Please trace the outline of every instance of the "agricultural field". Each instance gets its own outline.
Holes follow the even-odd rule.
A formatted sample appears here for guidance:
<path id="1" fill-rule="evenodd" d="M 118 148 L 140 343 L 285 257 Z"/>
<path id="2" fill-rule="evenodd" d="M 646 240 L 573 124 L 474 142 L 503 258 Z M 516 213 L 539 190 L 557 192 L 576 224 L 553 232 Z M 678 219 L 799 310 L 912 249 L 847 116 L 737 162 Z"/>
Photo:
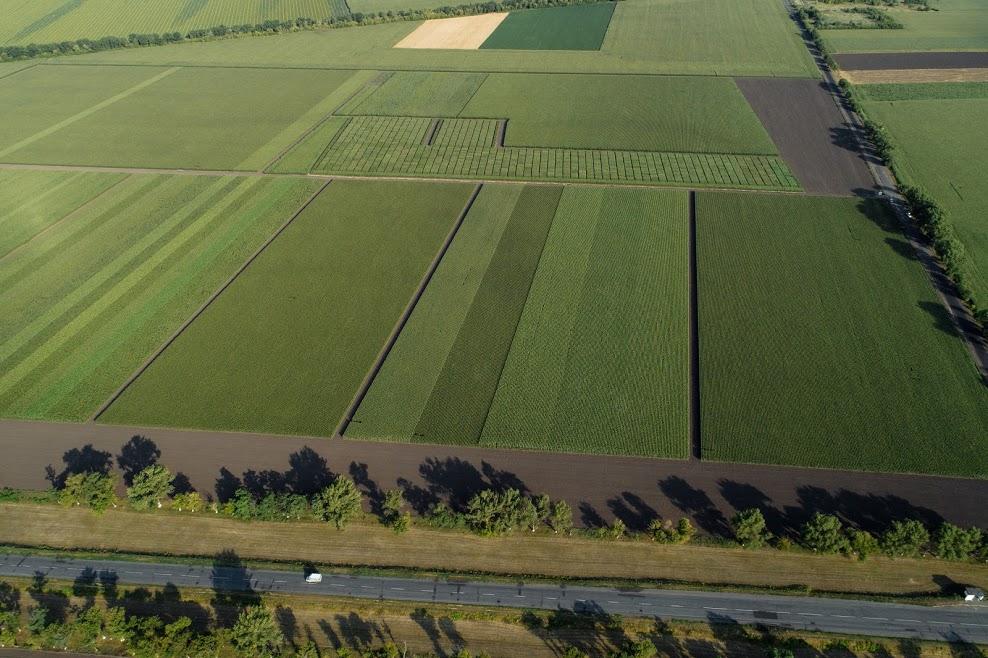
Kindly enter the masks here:
<path id="1" fill-rule="evenodd" d="M 686 200 L 682 192 L 488 185 L 484 188 L 348 429 L 349 436 L 430 443 L 475 444 L 545 450 L 684 457 L 687 451 L 688 395 Z"/>
<path id="2" fill-rule="evenodd" d="M 4 20 L 0 27 L 0 45 L 59 42 L 85 38 L 94 39 L 106 36 L 125 37 L 130 34 L 180 32 L 223 25 L 257 24 L 267 20 L 293 20 L 299 17 L 318 19 L 349 15 L 345 0 L 280 0 L 276 2 L 261 0 L 157 0 L 153 3 L 129 2 L 109 0 L 13 0 L 5 4 Z"/>
<path id="3" fill-rule="evenodd" d="M 860 101 L 908 101 L 970 99 L 988 99 L 988 82 L 941 82 L 939 83 L 882 84 L 859 85 L 854 88 L 854 94 Z"/>
<path id="4" fill-rule="evenodd" d="M 341 110 L 340 114 L 357 115 L 405 116 L 420 117 L 454 117 L 459 115 L 484 82 L 488 74 L 479 73 L 400 71 L 393 74 L 371 94 L 357 98 L 347 103 Z"/>
<path id="5" fill-rule="evenodd" d="M 481 45 L 482 49 L 550 50 L 599 50 L 614 12 L 615 2 L 513 11 L 507 17 Z"/>
<path id="6" fill-rule="evenodd" d="M 159 357 L 99 419 L 106 422 L 328 436 L 332 434 L 471 193 L 470 185 L 390 182 L 333 181 Z"/>
<path id="7" fill-rule="evenodd" d="M 352 71 L 334 71 L 190 68 L 41 66 L 0 81 L 0 102 L 12 98 L 16 119 L 0 129 L 0 157 L 9 162 L 135 167 L 257 170 L 273 160 L 306 130 L 338 106 L 352 93 L 347 84 Z M 67 107 L 49 102 L 52 94 L 67 95 Z M 80 99 L 73 95 L 80 88 Z"/>
<path id="8" fill-rule="evenodd" d="M 2 227 L 5 235 L 35 236 L 0 258 L 0 404 L 2 417 L 86 420 L 167 337 L 316 189 L 316 182 L 306 180 L 152 175 L 72 174 L 45 172 L 5 172 L 0 179 L 0 203 L 4 210 Z M 36 190 L 33 201 L 23 198 Z M 56 190 L 47 197 L 41 189 Z"/>
<path id="9" fill-rule="evenodd" d="M 988 477 L 988 454 L 983 447 L 984 428 L 988 426 L 988 392 L 894 218 L 877 200 L 700 193 L 697 202 L 697 234 L 703 457 L 707 459 L 882 471 L 922 472 L 979 477 Z"/>
<path id="10" fill-rule="evenodd" d="M 893 92 L 888 89 L 877 89 L 873 94 L 889 99 L 864 101 L 865 112 L 888 129 L 893 144 L 897 175 L 906 183 L 919 186 L 934 198 L 946 211 L 970 257 L 972 271 L 968 272 L 977 299 L 988 300 L 988 187 L 985 183 L 985 172 L 988 166 L 988 84 L 965 86 L 954 91 L 955 98 L 931 99 L 930 95 L 941 92 L 940 88 L 926 89 L 919 85 L 907 86 L 901 90 L 900 99 L 889 98 Z M 855 89 L 869 89 L 863 86 Z"/>
<path id="11" fill-rule="evenodd" d="M 825 41 L 835 53 L 872 52 L 945 51 L 967 51 L 988 50 L 988 5 L 982 0 L 937 0 L 933 3 L 934 11 L 919 11 L 902 7 L 885 8 L 893 18 L 904 25 L 904 29 L 839 29 L 822 31 Z"/>

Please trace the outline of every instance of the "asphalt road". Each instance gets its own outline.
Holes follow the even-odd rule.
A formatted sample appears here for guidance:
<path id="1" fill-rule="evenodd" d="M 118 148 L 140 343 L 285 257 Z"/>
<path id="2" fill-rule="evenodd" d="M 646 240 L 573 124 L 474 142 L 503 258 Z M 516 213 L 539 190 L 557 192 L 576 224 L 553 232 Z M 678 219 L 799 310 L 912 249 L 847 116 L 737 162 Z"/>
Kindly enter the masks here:
<path id="1" fill-rule="evenodd" d="M 40 573 L 53 580 L 73 581 L 80 577 L 97 582 L 109 577 L 119 584 L 191 587 L 225 590 L 354 597 L 370 599 L 542 609 L 728 623 L 753 624 L 817 631 L 872 636 L 988 643 L 988 604 L 962 604 L 934 607 L 823 598 L 648 589 L 637 590 L 557 585 L 510 584 L 475 581 L 453 581 L 325 574 L 321 584 L 306 584 L 301 571 L 278 571 L 198 565 L 52 558 L 24 555 L 1 555 L 0 576 L 30 578 Z"/>

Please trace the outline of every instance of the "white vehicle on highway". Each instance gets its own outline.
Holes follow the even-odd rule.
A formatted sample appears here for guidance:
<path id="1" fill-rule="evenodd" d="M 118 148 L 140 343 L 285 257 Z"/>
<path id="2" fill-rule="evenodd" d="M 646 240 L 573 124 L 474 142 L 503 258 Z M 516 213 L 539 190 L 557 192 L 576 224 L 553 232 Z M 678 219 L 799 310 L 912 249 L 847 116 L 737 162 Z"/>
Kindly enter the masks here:
<path id="1" fill-rule="evenodd" d="M 316 584 L 322 582 L 322 574 L 317 572 L 313 572 L 306 575 L 305 582 L 309 584 Z"/>

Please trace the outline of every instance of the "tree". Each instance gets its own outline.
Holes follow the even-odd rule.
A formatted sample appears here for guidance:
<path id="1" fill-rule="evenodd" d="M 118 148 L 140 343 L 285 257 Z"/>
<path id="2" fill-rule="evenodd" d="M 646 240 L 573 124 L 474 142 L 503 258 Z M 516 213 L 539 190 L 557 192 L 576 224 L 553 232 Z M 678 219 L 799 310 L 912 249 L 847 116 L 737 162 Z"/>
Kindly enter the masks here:
<path id="1" fill-rule="evenodd" d="M 172 508 L 182 512 L 199 513 L 204 507 L 204 503 L 201 495 L 197 492 L 188 492 L 175 495 L 173 499 Z"/>
<path id="2" fill-rule="evenodd" d="M 870 555 L 878 552 L 880 548 L 878 540 L 869 532 L 862 530 L 853 529 L 849 531 L 849 540 L 851 550 L 858 556 L 859 560 L 864 560 Z"/>
<path id="3" fill-rule="evenodd" d="M 683 517 L 674 525 L 671 520 L 656 519 L 651 522 L 648 527 L 648 532 L 654 541 L 661 543 L 689 543 L 696 533 L 696 530 L 688 518 Z"/>
<path id="4" fill-rule="evenodd" d="M 518 526 L 522 499 L 519 491 L 515 489 L 508 489 L 500 494 L 492 489 L 485 489 L 473 496 L 468 503 L 464 516 L 469 527 L 474 531 L 482 535 L 497 535 L 504 534 Z"/>
<path id="5" fill-rule="evenodd" d="M 29 609 L 27 627 L 30 633 L 36 635 L 42 633 L 47 626 L 49 611 L 44 605 L 39 605 Z"/>
<path id="6" fill-rule="evenodd" d="M 759 548 L 769 541 L 771 535 L 767 529 L 765 519 L 760 509 L 750 508 L 741 511 L 732 518 L 732 525 L 737 542 L 747 548 Z"/>
<path id="7" fill-rule="evenodd" d="M 257 515 L 257 504 L 252 494 L 246 488 L 238 488 L 235 492 L 233 497 L 225 506 L 225 512 L 234 518 L 245 521 L 254 519 Z"/>
<path id="8" fill-rule="evenodd" d="M 572 510 L 568 504 L 564 500 L 560 500 L 553 503 L 549 521 L 554 533 L 559 533 L 568 534 L 573 526 L 573 517 Z"/>
<path id="9" fill-rule="evenodd" d="M 539 515 L 538 510 L 532 499 L 526 497 L 520 502 L 519 517 L 520 524 L 528 528 L 531 532 L 535 532 L 541 524 L 541 518 Z"/>
<path id="10" fill-rule="evenodd" d="M 624 537 L 627 531 L 627 527 L 624 521 L 619 518 L 617 518 L 611 526 L 606 529 L 606 536 L 614 541 Z"/>
<path id="11" fill-rule="evenodd" d="M 540 523 L 548 523 L 552 512 L 552 503 L 550 497 L 544 493 L 535 497 L 533 501 Z"/>
<path id="12" fill-rule="evenodd" d="M 394 528 L 396 524 L 402 515 L 402 509 L 405 503 L 404 492 L 400 489 L 391 489 L 386 492 L 381 506 L 382 518 L 383 523 Z"/>
<path id="13" fill-rule="evenodd" d="M 982 540 L 982 532 L 977 528 L 964 529 L 949 523 L 944 523 L 938 529 L 934 542 L 934 551 L 937 556 L 944 559 L 967 559 L 978 549 Z"/>
<path id="14" fill-rule="evenodd" d="M 833 553 L 844 552 L 848 550 L 849 544 L 841 522 L 835 515 L 825 514 L 818 512 L 804 525 L 802 532 L 802 543 L 811 550 L 822 553 Z"/>
<path id="15" fill-rule="evenodd" d="M 882 548 L 887 554 L 893 557 L 909 557 L 916 556 L 930 541 L 929 531 L 919 521 L 913 520 L 894 522 L 892 526 L 882 537 Z"/>
<path id="16" fill-rule="evenodd" d="M 411 526 L 412 519 L 410 512 L 405 512 L 398 515 L 391 526 L 395 533 L 401 534 L 407 531 Z"/>
<path id="17" fill-rule="evenodd" d="M 281 649 L 285 643 L 285 638 L 270 610 L 262 606 L 249 606 L 241 612 L 231 632 L 231 641 L 241 656 L 249 657 L 272 658 L 280 654 Z"/>
<path id="18" fill-rule="evenodd" d="M 59 494 L 59 503 L 68 506 L 88 506 L 97 513 L 101 513 L 116 502 L 116 480 L 115 476 L 97 472 L 88 472 L 71 475 L 67 478 L 63 487 Z"/>
<path id="19" fill-rule="evenodd" d="M 350 478 L 343 476 L 339 476 L 332 483 L 316 496 L 313 502 L 313 512 L 317 519 L 333 523 L 337 529 L 342 529 L 350 521 L 357 517 L 361 511 L 362 495 Z"/>
<path id="20" fill-rule="evenodd" d="M 653 642 L 648 639 L 643 639 L 636 641 L 628 641 L 620 651 L 610 654 L 615 658 L 652 658 L 658 654 L 657 650 Z"/>
<path id="21" fill-rule="evenodd" d="M 130 505 L 136 509 L 145 510 L 162 507 L 162 501 L 170 497 L 174 490 L 172 483 L 174 476 L 168 469 L 159 464 L 152 464 L 135 475 L 130 486 L 127 491 L 127 495 Z"/>

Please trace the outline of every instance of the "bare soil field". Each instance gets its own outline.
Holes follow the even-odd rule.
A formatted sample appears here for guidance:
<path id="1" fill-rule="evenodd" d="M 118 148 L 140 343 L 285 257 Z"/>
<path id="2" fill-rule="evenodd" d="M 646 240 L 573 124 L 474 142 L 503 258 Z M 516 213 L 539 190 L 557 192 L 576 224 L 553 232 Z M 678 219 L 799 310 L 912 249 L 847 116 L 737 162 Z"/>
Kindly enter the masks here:
<path id="1" fill-rule="evenodd" d="M 988 81 L 988 68 L 946 68 L 940 69 L 879 69 L 845 70 L 840 71 L 840 76 L 854 84 L 957 82 L 983 82 Z"/>
<path id="2" fill-rule="evenodd" d="M 874 181 L 853 137 L 825 83 L 817 80 L 774 78 L 735 78 L 736 83 L 770 135 L 777 148 L 807 193 L 819 195 L 853 195 L 858 191 L 873 188 Z"/>
<path id="3" fill-rule="evenodd" d="M 834 56 L 840 68 L 853 71 L 866 70 L 919 69 L 988 68 L 988 52 L 907 52 L 903 53 L 872 53 L 838 54 Z"/>
<path id="4" fill-rule="evenodd" d="M 396 44 L 394 48 L 425 49 L 458 49 L 477 50 L 508 15 L 508 13 L 491 13 L 474 16 L 427 20 Z"/>
<path id="5" fill-rule="evenodd" d="M 484 487 L 512 487 L 569 501 L 577 524 L 594 527 L 620 517 L 630 528 L 642 528 L 659 515 L 666 518 L 690 517 L 704 534 L 728 535 L 730 518 L 741 508 L 761 507 L 774 533 L 785 533 L 801 526 L 815 510 L 837 514 L 849 524 L 875 531 L 883 530 L 892 519 L 916 518 L 935 528 L 943 519 L 958 524 L 988 527 L 988 480 L 840 471 L 727 463 L 527 452 L 511 450 L 212 432 L 80 424 L 4 421 L 0 422 L 0 485 L 24 489 L 45 489 L 65 475 L 82 470 L 117 468 L 125 476 L 156 460 L 187 478 L 190 485 L 205 495 L 225 500 L 238 487 L 285 487 L 301 491 L 318 490 L 333 473 L 349 474 L 373 499 L 387 489 L 401 485 L 414 511 L 424 511 L 431 503 L 444 499 L 458 504 Z"/>

